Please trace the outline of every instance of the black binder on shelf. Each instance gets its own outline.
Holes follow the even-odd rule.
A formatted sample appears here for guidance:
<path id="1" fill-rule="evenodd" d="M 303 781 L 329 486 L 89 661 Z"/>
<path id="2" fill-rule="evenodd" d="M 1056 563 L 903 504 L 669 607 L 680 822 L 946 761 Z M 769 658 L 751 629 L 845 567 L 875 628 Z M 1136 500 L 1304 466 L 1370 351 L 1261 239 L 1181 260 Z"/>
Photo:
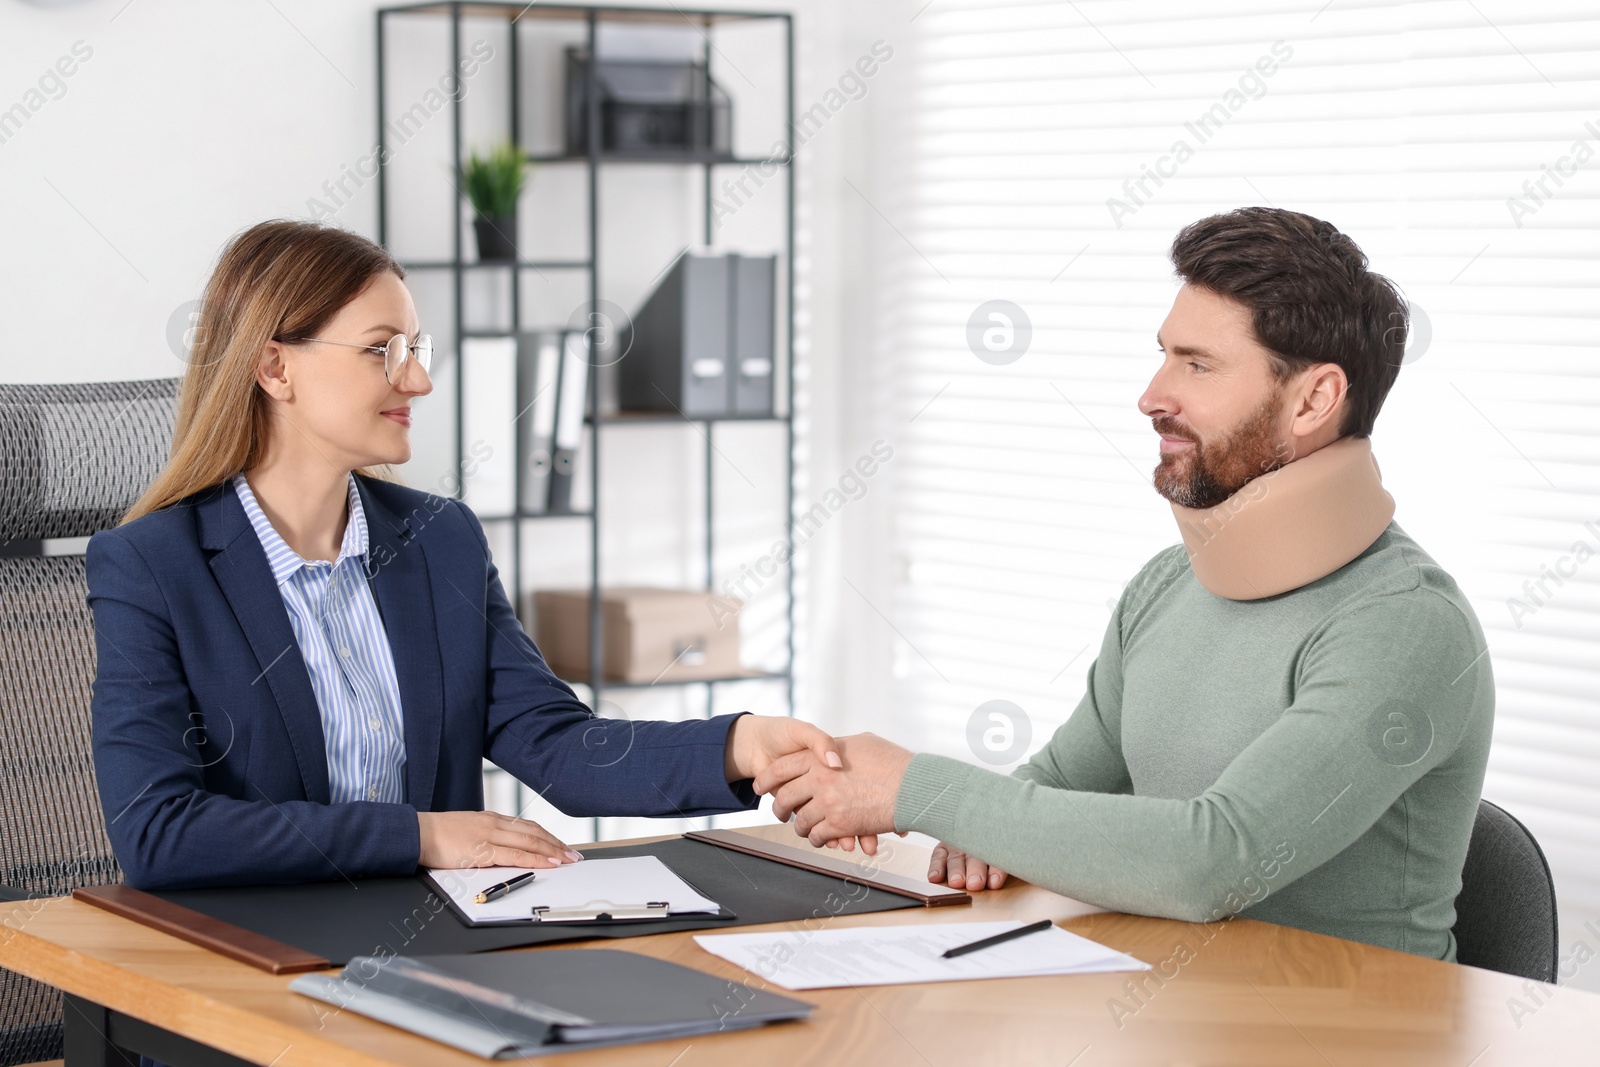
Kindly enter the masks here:
<path id="1" fill-rule="evenodd" d="M 630 952 L 572 949 L 538 953 L 427 956 L 409 959 L 367 956 L 352 961 L 340 975 L 303 975 L 289 984 L 294 991 L 486 1058 L 504 1059 L 743 1029 L 806 1017 L 815 1005 L 761 989 L 730 989 L 730 982 L 680 965 Z"/>
<path id="2" fill-rule="evenodd" d="M 618 385 L 619 404 L 623 410 L 673 412 L 690 418 L 773 415 L 776 257 L 685 253 L 677 259 L 633 318 L 624 347 L 629 355 L 619 364 Z"/>
<path id="3" fill-rule="evenodd" d="M 733 413 L 746 416 L 771 416 L 774 412 L 774 365 L 776 257 L 730 256 L 730 304 L 733 343 L 730 363 Z"/>

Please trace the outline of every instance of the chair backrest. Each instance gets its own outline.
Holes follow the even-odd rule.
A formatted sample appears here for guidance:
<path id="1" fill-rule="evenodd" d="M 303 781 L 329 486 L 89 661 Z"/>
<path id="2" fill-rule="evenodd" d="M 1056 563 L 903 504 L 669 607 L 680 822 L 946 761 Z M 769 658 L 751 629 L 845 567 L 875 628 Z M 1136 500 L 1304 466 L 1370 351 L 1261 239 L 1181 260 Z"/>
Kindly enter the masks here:
<path id="1" fill-rule="evenodd" d="M 155 477 L 168 456 L 176 406 L 177 378 L 146 381 L 60 385 L 0 385 L 0 827 L 0 902 L 4 911 L 27 913 L 30 898 L 62 895 L 81 885 L 122 880 L 108 840 L 95 782 L 90 741 L 90 701 L 95 669 L 95 647 L 81 545 L 60 543 L 112 526 Z M 28 1063 L 61 1056 L 60 992 L 0 969 L 0 1064 Z"/>
<path id="2" fill-rule="evenodd" d="M 1456 902 L 1457 919 L 1454 929 L 1459 963 L 1551 983 L 1556 980 L 1559 945 L 1557 909 L 1553 878 L 1540 846 L 1523 824 L 1497 805 L 1481 800 L 1462 875 L 1462 888 Z"/>

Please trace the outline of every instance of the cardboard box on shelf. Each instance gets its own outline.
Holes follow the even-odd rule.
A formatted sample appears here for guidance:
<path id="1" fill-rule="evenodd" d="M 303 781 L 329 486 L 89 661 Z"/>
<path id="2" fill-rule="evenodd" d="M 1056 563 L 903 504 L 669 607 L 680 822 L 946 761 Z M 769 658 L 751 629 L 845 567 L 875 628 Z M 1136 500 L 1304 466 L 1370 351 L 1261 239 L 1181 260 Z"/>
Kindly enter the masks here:
<path id="1" fill-rule="evenodd" d="M 741 674 L 738 614 L 743 602 L 710 592 L 651 587 L 618 587 L 601 590 L 603 673 L 605 680 L 636 684 L 737 676 Z M 560 677 L 581 682 L 589 680 L 589 590 L 542 590 L 535 592 L 536 642 L 550 666 Z"/>

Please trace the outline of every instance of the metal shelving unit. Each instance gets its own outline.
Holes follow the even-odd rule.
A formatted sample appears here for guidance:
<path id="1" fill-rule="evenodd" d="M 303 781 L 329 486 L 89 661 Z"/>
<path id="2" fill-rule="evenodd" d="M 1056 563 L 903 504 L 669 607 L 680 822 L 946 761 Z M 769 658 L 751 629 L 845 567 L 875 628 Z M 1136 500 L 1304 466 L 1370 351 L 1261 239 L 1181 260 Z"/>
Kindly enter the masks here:
<path id="1" fill-rule="evenodd" d="M 674 424 L 696 429 L 704 438 L 705 589 L 714 590 L 716 513 L 713 471 L 715 426 L 723 422 L 772 422 L 784 426 L 784 537 L 794 543 L 794 262 L 795 192 L 791 157 L 769 160 L 703 154 L 607 153 L 601 150 L 597 63 L 587 63 L 587 151 L 580 155 L 527 153 L 530 163 L 586 167 L 588 256 L 582 259 L 483 261 L 467 260 L 459 194 L 454 202 L 452 259 L 405 261 L 407 271 L 444 271 L 452 275 L 453 333 L 447 348 L 454 353 L 454 471 L 460 471 L 465 444 L 462 342 L 472 336 L 506 336 L 504 331 L 467 330 L 464 320 L 465 280 L 471 271 L 510 271 L 511 333 L 540 327 L 522 322 L 521 285 L 524 270 L 581 271 L 588 275 L 588 309 L 592 315 L 601 306 L 599 174 L 602 167 L 647 164 L 700 168 L 703 175 L 705 245 L 713 247 L 713 175 L 715 168 L 777 162 L 785 178 L 782 314 L 779 325 L 785 387 L 781 412 L 770 416 L 737 416 L 690 419 L 680 415 L 649 412 L 599 413 L 598 367 L 588 365 L 589 493 L 595 512 L 529 513 L 520 510 L 522 462 L 516 463 L 515 513 L 479 516 L 484 522 L 511 522 L 513 600 L 520 619 L 523 614 L 522 523 L 556 518 L 589 523 L 590 658 L 588 679 L 567 679 L 590 689 L 590 705 L 597 708 L 605 690 L 640 690 L 649 686 L 606 681 L 602 671 L 601 527 L 605 519 L 600 503 L 601 433 L 624 427 L 640 427 L 645 432 L 666 432 Z M 608 20 L 696 26 L 704 39 L 703 60 L 710 69 L 713 30 L 720 24 L 756 20 L 781 22 L 783 37 L 783 115 L 785 132 L 795 127 L 793 18 L 789 13 L 610 6 L 444 2 L 389 7 L 377 11 L 377 116 L 379 160 L 386 160 L 386 25 L 388 20 L 423 15 L 446 16 L 453 63 L 462 61 L 462 18 L 505 18 L 509 36 L 509 132 L 512 143 L 522 144 L 522 69 L 519 24 L 566 20 L 584 25 L 588 56 L 595 57 L 598 26 Z M 715 679 L 653 683 L 655 687 L 704 686 L 755 679 L 783 681 L 788 714 L 794 714 L 795 589 L 793 564 L 785 566 L 787 660 L 781 671 L 750 671 Z M 462 189 L 463 123 L 461 94 L 451 94 L 450 113 L 455 189 Z M 388 162 L 383 161 L 377 174 L 378 242 L 390 246 Z M 706 708 L 713 709 L 712 693 L 707 691 Z"/>

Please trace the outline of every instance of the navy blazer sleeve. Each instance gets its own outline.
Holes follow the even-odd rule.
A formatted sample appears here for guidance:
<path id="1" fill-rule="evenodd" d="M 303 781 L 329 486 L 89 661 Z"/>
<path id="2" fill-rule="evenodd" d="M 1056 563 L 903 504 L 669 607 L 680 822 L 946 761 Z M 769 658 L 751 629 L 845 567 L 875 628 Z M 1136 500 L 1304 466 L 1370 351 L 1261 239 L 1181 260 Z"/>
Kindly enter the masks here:
<path id="1" fill-rule="evenodd" d="M 723 753 L 735 714 L 682 722 L 636 721 L 595 716 L 549 669 L 537 648 L 523 630 L 507 598 L 478 519 L 467 506 L 453 501 L 469 522 L 481 548 L 486 569 L 484 617 L 488 652 L 488 703 L 484 752 L 494 763 L 516 776 L 563 812 L 571 815 L 692 817 L 753 808 L 759 802 L 748 779 L 730 784 L 725 778 Z"/>
<path id="2" fill-rule="evenodd" d="M 165 594 L 136 547 L 114 530 L 94 534 L 86 551 L 86 571 L 97 641 L 97 673 L 93 688 L 93 738 L 98 786 L 110 839 L 129 885 L 144 889 L 190 886 L 283 883 L 412 873 L 421 854 L 416 810 L 408 805 L 358 802 L 335 806 L 302 800 L 274 801 L 245 779 L 241 798 L 207 789 L 206 773 L 211 761 L 201 753 L 189 688 Z"/>

